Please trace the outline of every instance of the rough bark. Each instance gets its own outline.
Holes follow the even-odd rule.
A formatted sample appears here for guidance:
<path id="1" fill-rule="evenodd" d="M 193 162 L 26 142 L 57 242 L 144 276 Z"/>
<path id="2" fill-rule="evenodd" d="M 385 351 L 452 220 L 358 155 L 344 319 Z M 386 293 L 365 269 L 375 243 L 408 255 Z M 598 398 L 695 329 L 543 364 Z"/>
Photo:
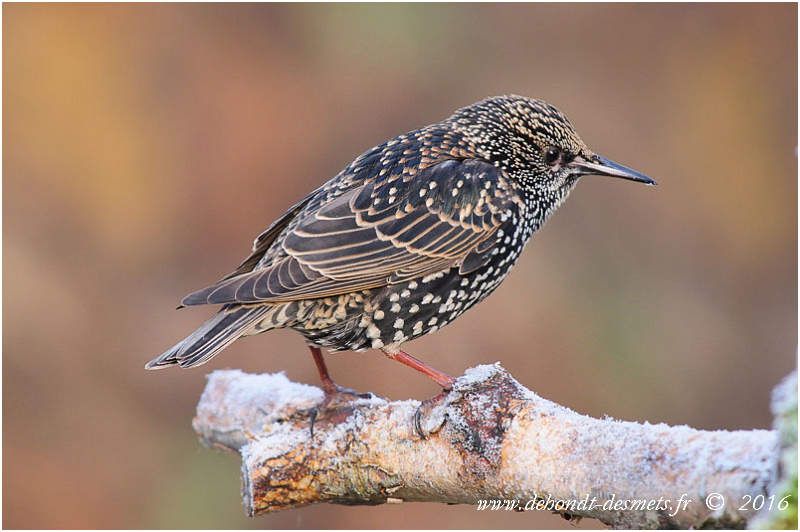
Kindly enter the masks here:
<path id="1" fill-rule="evenodd" d="M 249 516 L 321 502 L 345 504 L 374 504 L 420 501 L 469 504 L 475 512 L 479 501 L 495 500 L 506 509 L 517 501 L 517 508 L 554 510 L 568 518 L 591 517 L 616 528 L 744 528 L 756 511 L 743 505 L 747 496 L 766 495 L 777 469 L 778 439 L 775 431 L 702 431 L 686 427 L 590 418 L 541 398 L 517 382 L 498 364 L 469 369 L 440 401 L 423 405 L 420 419 L 427 438 L 420 437 L 414 427 L 414 416 L 421 403 L 411 400 L 390 402 L 380 398 L 358 399 L 321 412 L 310 431 L 310 412 L 324 397 L 318 388 L 290 382 L 283 374 L 251 375 L 232 370 L 211 373 L 193 424 L 204 444 L 241 453 L 244 505 Z"/>

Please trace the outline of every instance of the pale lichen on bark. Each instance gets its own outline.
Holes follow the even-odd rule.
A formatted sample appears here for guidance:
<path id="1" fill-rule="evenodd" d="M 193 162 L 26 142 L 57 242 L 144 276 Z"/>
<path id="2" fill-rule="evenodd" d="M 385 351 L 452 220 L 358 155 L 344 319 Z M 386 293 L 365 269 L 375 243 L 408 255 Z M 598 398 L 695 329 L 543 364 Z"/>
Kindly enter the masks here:
<path id="1" fill-rule="evenodd" d="M 561 509 L 565 517 L 592 517 L 617 528 L 744 527 L 755 513 L 730 503 L 748 495 L 766 494 L 774 475 L 778 443 L 776 431 L 701 431 L 687 427 L 589 418 L 546 400 L 522 386 L 498 364 L 469 369 L 441 401 L 423 411 L 422 424 L 429 437 L 421 438 L 412 423 L 420 402 L 411 400 L 359 399 L 319 415 L 311 433 L 309 413 L 324 397 L 318 388 L 289 381 L 283 374 L 251 375 L 231 370 L 211 373 L 193 425 L 205 444 L 238 452 L 242 455 L 243 499 L 249 516 L 315 503 L 366 504 L 423 501 L 474 505 L 480 500 L 519 500 L 520 507 L 530 500 L 578 501 L 592 497 L 598 502 L 592 507 Z M 614 500 L 688 500 L 679 511 L 660 509 L 616 509 L 602 505 L 613 496 Z M 720 493 L 729 503 L 714 511 L 704 501 L 711 493 Z"/>

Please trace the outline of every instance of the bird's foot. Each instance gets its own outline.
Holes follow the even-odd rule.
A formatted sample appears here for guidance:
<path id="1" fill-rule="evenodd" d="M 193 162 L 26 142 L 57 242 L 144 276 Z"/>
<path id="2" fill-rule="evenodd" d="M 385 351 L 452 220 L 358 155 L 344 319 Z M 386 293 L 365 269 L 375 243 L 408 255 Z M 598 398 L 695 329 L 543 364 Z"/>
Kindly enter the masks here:
<path id="1" fill-rule="evenodd" d="M 333 383 L 324 389 L 325 397 L 321 405 L 333 404 L 337 401 L 347 400 L 351 401 L 359 399 L 371 399 L 377 397 L 370 392 L 360 393 L 350 388 L 344 387 L 334 383 Z"/>
<path id="2" fill-rule="evenodd" d="M 447 417 L 445 405 L 447 398 L 452 389 L 443 389 L 440 393 L 435 396 L 422 401 L 420 405 L 415 412 L 413 421 L 415 430 L 421 439 L 426 439 L 432 434 L 439 431 L 444 424 Z"/>
<path id="3" fill-rule="evenodd" d="M 349 388 L 343 387 L 331 382 L 324 385 L 324 397 L 321 403 L 306 411 L 310 420 L 310 434 L 313 439 L 315 426 L 322 422 L 336 424 L 340 423 L 347 419 L 352 413 L 353 409 L 353 403 L 363 399 L 372 399 L 377 396 L 369 392 L 363 393 L 359 393 Z"/>

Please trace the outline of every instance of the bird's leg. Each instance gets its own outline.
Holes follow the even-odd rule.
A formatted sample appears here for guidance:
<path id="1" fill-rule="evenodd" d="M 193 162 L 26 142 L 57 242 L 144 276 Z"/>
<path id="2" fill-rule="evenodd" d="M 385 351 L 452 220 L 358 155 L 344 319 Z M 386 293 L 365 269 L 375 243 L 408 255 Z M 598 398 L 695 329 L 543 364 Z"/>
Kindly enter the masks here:
<path id="1" fill-rule="evenodd" d="M 409 354 L 399 350 L 397 353 L 384 352 L 390 359 L 395 360 L 416 370 L 429 377 L 442 387 L 442 391 L 434 397 L 422 401 L 414 416 L 414 428 L 421 438 L 426 439 L 431 431 L 426 432 L 422 426 L 422 413 L 429 414 L 436 405 L 444 399 L 452 388 L 455 381 L 453 377 L 430 366 Z M 442 418 L 442 424 L 445 418 Z"/>
<path id="2" fill-rule="evenodd" d="M 334 398 L 338 395 L 348 395 L 360 398 L 369 398 L 373 395 L 369 393 L 360 394 L 351 389 L 340 386 L 335 383 L 330 376 L 320 348 L 315 346 L 308 346 L 311 352 L 321 380 L 323 392 L 325 393 L 326 401 L 324 404 L 330 403 L 330 399 Z"/>
<path id="3" fill-rule="evenodd" d="M 313 346 L 309 346 L 311 353 L 319 374 L 322 384 L 323 392 L 324 390 L 326 396 L 337 392 L 337 386 L 330 376 L 320 348 Z"/>
<path id="4" fill-rule="evenodd" d="M 430 366 L 409 354 L 403 351 L 399 351 L 396 353 L 386 353 L 386 356 L 422 373 L 432 379 L 443 388 L 443 391 L 449 391 L 452 387 L 455 381 L 453 377 Z"/>
<path id="5" fill-rule="evenodd" d="M 373 397 L 371 393 L 366 393 L 360 394 L 351 389 L 340 386 L 335 383 L 330 376 L 321 351 L 319 347 L 309 345 L 309 347 L 320 377 L 324 394 L 324 398 L 322 402 L 319 406 L 312 408 L 309 414 L 310 420 L 310 429 L 312 438 L 314 433 L 314 425 L 319 416 L 320 412 L 328 410 L 333 410 L 342 405 L 336 403 L 346 403 L 355 399 L 369 399 Z"/>

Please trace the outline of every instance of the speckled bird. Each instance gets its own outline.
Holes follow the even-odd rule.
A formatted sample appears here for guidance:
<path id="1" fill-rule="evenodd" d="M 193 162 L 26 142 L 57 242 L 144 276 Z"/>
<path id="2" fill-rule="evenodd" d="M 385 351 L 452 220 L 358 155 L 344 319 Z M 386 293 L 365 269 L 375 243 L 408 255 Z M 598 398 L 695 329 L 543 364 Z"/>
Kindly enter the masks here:
<path id="1" fill-rule="evenodd" d="M 491 97 L 458 110 L 445 120 L 393 138 L 361 154 L 340 173 L 296 203 L 255 239 L 252 252 L 234 271 L 216 283 L 186 296 L 181 305 L 221 305 L 221 310 L 195 332 L 147 364 L 148 369 L 201 366 L 237 339 L 279 328 L 291 328 L 304 336 L 319 371 L 326 397 L 343 391 L 329 377 L 320 348 L 332 351 L 379 349 L 387 356 L 422 372 L 448 390 L 454 379 L 402 351 L 403 343 L 439 330 L 489 295 L 507 276 L 529 239 L 565 200 L 580 178 L 590 174 L 616 177 L 653 185 L 652 178 L 591 152 L 564 113 L 544 101 L 517 96 Z"/>

